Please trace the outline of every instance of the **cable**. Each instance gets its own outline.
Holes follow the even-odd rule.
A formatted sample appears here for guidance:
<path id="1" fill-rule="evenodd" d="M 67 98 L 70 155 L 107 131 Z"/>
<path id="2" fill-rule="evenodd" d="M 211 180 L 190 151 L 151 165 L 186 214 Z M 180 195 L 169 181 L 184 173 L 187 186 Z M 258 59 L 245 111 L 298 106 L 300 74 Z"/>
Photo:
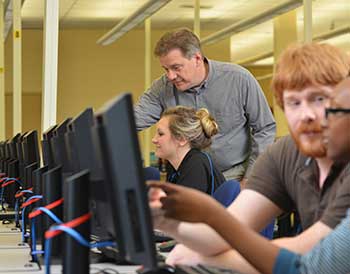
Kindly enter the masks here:
<path id="1" fill-rule="evenodd" d="M 32 218 L 31 217 L 32 223 L 31 227 L 32 243 L 32 250 L 31 254 L 33 255 L 33 259 L 36 263 L 38 261 L 37 258 L 36 254 L 42 254 L 45 252 L 43 251 L 37 251 L 36 248 L 36 241 L 35 222 L 36 216 Z M 43 212 L 51 218 L 55 223 L 62 224 L 63 222 L 52 212 L 48 209 L 44 207 L 40 207 L 36 210 L 39 210 Z"/>
<path id="2" fill-rule="evenodd" d="M 1 202 L 1 206 L 2 210 L 6 211 L 5 210 L 4 205 L 3 206 L 4 202 L 3 199 L 4 191 L 4 187 L 1 187 L 0 198 Z"/>
<path id="3" fill-rule="evenodd" d="M 56 234 L 51 233 L 52 237 L 48 237 L 46 236 L 50 234 L 48 232 L 62 231 L 68 234 L 72 237 L 80 244 L 86 247 L 90 248 L 94 248 L 110 246 L 116 246 L 116 243 L 111 241 L 99 242 L 91 244 L 80 235 L 77 231 L 72 228 L 68 227 L 64 225 L 57 225 L 59 226 L 54 226 L 49 229 L 50 230 L 45 233 L 46 242 L 45 240 L 45 264 L 46 274 L 50 274 L 50 262 L 51 244 L 51 240 Z"/>
<path id="4" fill-rule="evenodd" d="M 1 190 L 0 197 L 2 210 L 6 211 L 5 210 L 4 205 L 4 198 L 3 200 L 5 188 L 6 186 L 15 182 L 17 182 L 21 188 L 21 184 L 18 178 L 6 177 L 7 178 L 3 178 L 0 180 L 1 186 Z"/>
<path id="5" fill-rule="evenodd" d="M 55 223 L 62 224 L 63 222 L 51 211 L 45 207 L 40 207 L 35 211 L 39 210 L 43 212 L 51 218 Z"/>
<path id="6" fill-rule="evenodd" d="M 22 243 L 26 242 L 25 241 L 25 237 L 27 237 L 26 232 L 25 221 L 24 223 L 25 215 L 25 210 L 27 207 L 28 206 L 24 206 L 22 209 Z M 32 196 L 26 200 L 26 203 L 32 201 L 30 200 L 38 199 L 42 199 L 43 196 L 41 195 L 34 195 Z M 22 207 L 24 205 L 23 203 Z"/>
<path id="7" fill-rule="evenodd" d="M 19 216 L 18 218 L 19 214 L 19 198 L 25 193 L 33 194 L 32 190 L 28 189 L 26 190 L 22 190 L 18 193 L 15 195 L 16 199 L 15 204 L 15 221 L 16 225 L 18 222 Z M 17 194 L 22 194 L 20 195 Z"/>
<path id="8" fill-rule="evenodd" d="M 15 198 L 19 198 L 23 196 L 25 193 L 29 193 L 31 194 L 33 193 L 32 189 L 33 191 L 33 188 L 25 189 L 27 190 L 22 190 L 22 187 L 20 187 L 20 191 L 19 191 L 15 194 Z"/>

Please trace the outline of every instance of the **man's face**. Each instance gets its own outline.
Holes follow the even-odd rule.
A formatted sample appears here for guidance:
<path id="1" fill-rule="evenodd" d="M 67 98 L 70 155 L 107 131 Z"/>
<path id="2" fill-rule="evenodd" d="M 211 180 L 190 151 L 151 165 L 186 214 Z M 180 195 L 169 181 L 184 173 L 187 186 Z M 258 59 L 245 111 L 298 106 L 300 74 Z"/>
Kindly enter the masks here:
<path id="1" fill-rule="evenodd" d="M 327 147 L 327 153 L 328 157 L 336 161 L 346 162 L 350 160 L 350 113 L 345 112 L 350 110 L 350 79 L 347 79 L 335 88 L 335 91 L 332 95 L 329 103 L 328 110 L 328 114 L 323 124 L 324 128 L 324 142 Z"/>
<path id="2" fill-rule="evenodd" d="M 301 90 L 285 90 L 283 96 L 284 108 L 290 132 L 300 151 L 305 155 L 316 158 L 326 157 L 326 148 L 323 142 L 322 130 L 321 123 L 324 117 L 325 107 L 329 100 L 329 96 L 334 88 L 327 86 L 311 86 Z"/>
<path id="3" fill-rule="evenodd" d="M 160 64 L 164 69 L 166 73 L 168 79 L 175 85 L 178 90 L 183 91 L 198 85 L 204 80 L 202 73 L 204 64 L 200 53 L 196 53 L 194 56 L 189 59 L 183 56 L 182 52 L 178 49 L 173 49 L 167 54 L 163 56 L 159 57 Z"/>

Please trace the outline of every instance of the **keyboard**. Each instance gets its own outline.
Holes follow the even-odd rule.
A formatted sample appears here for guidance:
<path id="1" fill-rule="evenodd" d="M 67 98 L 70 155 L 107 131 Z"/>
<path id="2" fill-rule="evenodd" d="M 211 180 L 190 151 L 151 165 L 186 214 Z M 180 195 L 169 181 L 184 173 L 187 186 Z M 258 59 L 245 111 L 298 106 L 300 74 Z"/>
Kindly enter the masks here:
<path id="1" fill-rule="evenodd" d="M 239 274 L 241 273 L 234 270 L 211 266 L 199 264 L 195 266 L 180 265 L 176 265 L 175 268 L 175 273 L 184 274 Z"/>
<path id="2" fill-rule="evenodd" d="M 157 247 L 160 252 L 169 252 L 174 248 L 177 243 L 175 240 L 173 240 L 164 242 L 158 244 Z"/>
<path id="3" fill-rule="evenodd" d="M 174 239 L 172 239 L 172 238 L 165 233 L 159 230 L 154 230 L 154 242 L 158 243 L 161 242 L 166 242 Z"/>
<path id="4" fill-rule="evenodd" d="M 175 267 L 168 265 L 160 264 L 158 268 L 153 270 L 145 271 L 142 268 L 137 270 L 137 274 L 242 274 L 239 272 L 234 270 L 210 266 L 199 264 L 195 266 L 180 265 L 176 265 Z"/>

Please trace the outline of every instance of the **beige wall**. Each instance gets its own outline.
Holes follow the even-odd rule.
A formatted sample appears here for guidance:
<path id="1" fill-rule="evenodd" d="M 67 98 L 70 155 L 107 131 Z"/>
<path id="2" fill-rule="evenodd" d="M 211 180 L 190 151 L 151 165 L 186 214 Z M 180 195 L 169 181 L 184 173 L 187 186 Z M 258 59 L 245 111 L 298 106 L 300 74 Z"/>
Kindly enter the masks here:
<path id="1" fill-rule="evenodd" d="M 22 95 L 22 107 L 23 105 L 22 113 L 22 132 L 31 131 L 29 130 L 37 129 L 41 133 L 41 127 L 40 123 L 41 115 L 41 94 L 35 93 L 27 93 Z M 13 98 L 12 94 L 6 94 L 5 102 L 6 106 L 6 139 L 10 138 L 15 134 L 12 134 L 13 126 L 12 121 L 13 113 L 13 104 L 12 102 Z"/>
<path id="2" fill-rule="evenodd" d="M 258 81 L 260 85 L 271 108 L 273 107 L 273 93 L 270 87 L 271 83 L 272 77 L 268 77 Z M 272 74 L 273 70 L 272 66 L 249 66 L 251 67 L 246 67 L 253 75 L 259 79 L 259 77 L 262 77 L 267 75 Z"/>
<path id="3" fill-rule="evenodd" d="M 23 132 L 34 129 L 41 131 L 41 81 L 42 77 L 41 73 L 42 69 L 42 31 L 37 31 L 28 30 L 23 31 L 22 50 L 22 89 L 23 93 L 22 98 L 22 130 Z M 13 66 L 12 47 L 12 42 L 11 35 L 9 35 L 5 45 L 5 82 L 6 102 L 5 106 L 6 120 L 6 138 L 10 138 L 14 135 L 13 131 L 12 108 L 13 110 L 12 93 L 13 85 L 12 81 L 13 75 L 12 70 Z"/>
<path id="4" fill-rule="evenodd" d="M 58 121 L 62 121 L 66 117 L 75 115 L 80 111 L 89 106 L 97 108 L 107 101 L 123 91 L 131 91 L 134 95 L 134 100 L 144 92 L 144 34 L 143 30 L 137 30 L 129 32 L 116 43 L 103 47 L 96 44 L 96 40 L 103 34 L 103 31 L 95 30 L 65 30 L 60 32 L 59 57 L 58 112 Z M 211 47 L 203 48 L 210 58 L 225 60 L 229 60 L 229 51 L 228 42 L 224 42 Z M 156 79 L 163 73 L 157 59 L 153 56 L 152 61 L 152 79 Z M 154 48 L 156 42 L 164 32 L 155 30 L 152 34 L 152 48 Z"/>
<path id="5" fill-rule="evenodd" d="M 58 81 L 58 94 L 57 119 L 58 123 L 69 117 L 73 117 L 86 108 L 91 106 L 96 110 L 101 107 L 104 103 L 124 91 L 132 91 L 135 102 L 144 90 L 144 30 L 131 31 L 114 44 L 104 47 L 96 44 L 96 40 L 103 34 L 105 30 L 62 30 L 59 34 Z M 42 40 L 43 31 L 39 30 L 23 30 L 23 37 L 22 57 L 23 67 L 22 73 L 23 81 L 23 118 L 22 123 L 24 131 L 38 129 L 41 137 L 41 103 L 42 69 L 42 53 L 43 49 Z M 6 71 L 6 138 L 13 136 L 12 129 L 12 40 L 8 39 L 6 45 L 5 59 Z M 204 54 L 211 59 L 230 62 L 230 40 L 226 39 L 216 44 L 203 47 Z M 157 59 L 152 56 L 152 79 L 158 78 L 163 72 Z M 152 32 L 152 50 L 164 31 L 157 30 Z M 270 69 L 249 68 L 253 74 L 259 75 L 266 74 Z M 269 101 L 270 95 L 268 85 L 264 80 L 261 84 Z M 151 135 L 152 137 L 156 128 L 152 127 Z M 209 33 L 203 32 L 201 36 L 205 37 Z M 143 140 L 141 139 L 141 147 L 143 147 Z"/>
<path id="6" fill-rule="evenodd" d="M 106 30 L 78 30 L 62 30 L 59 34 L 58 83 L 58 97 L 57 122 L 61 122 L 67 117 L 76 115 L 85 108 L 90 106 L 97 109 L 110 99 L 124 91 L 131 91 L 134 95 L 134 101 L 144 90 L 144 30 L 137 30 L 129 32 L 116 43 L 105 47 L 96 44 L 96 41 Z M 22 67 L 23 111 L 23 131 L 34 129 L 41 129 L 41 99 L 42 77 L 42 53 L 43 49 L 42 40 L 43 31 L 39 30 L 23 30 L 22 51 Z M 12 129 L 12 38 L 6 40 L 5 53 L 5 67 L 6 111 L 6 132 L 7 138 L 13 136 Z M 203 48 L 204 53 L 210 58 L 229 62 L 229 39 L 217 44 Z M 156 58 L 152 56 L 152 79 L 159 77 L 163 72 Z M 152 31 L 152 50 L 159 38 L 165 31 Z M 203 32 L 203 36 L 208 34 Z"/>

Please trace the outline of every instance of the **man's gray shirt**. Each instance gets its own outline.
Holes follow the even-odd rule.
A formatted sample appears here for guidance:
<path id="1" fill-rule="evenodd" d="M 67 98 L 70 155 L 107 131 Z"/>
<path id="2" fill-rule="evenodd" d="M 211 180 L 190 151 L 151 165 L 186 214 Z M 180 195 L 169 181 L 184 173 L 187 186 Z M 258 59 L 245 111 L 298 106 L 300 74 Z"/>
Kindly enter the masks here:
<path id="1" fill-rule="evenodd" d="M 213 137 L 213 142 L 210 149 L 210 154 L 220 170 L 224 171 L 232 167 L 245 161 L 249 157 L 248 169 L 245 176 L 247 176 L 258 155 L 270 144 L 274 141 L 275 133 L 275 122 L 265 97 L 259 85 L 253 76 L 246 70 L 238 65 L 209 60 L 205 60 L 209 62 L 209 70 L 208 77 L 200 87 L 184 91 L 176 91 L 178 95 L 179 104 L 185 106 L 193 107 L 197 109 L 202 108 L 206 108 L 215 119 L 219 126 L 219 133 Z M 134 107 L 137 129 L 141 130 L 146 128 L 157 122 L 160 118 L 163 111 L 168 108 L 176 106 L 176 100 L 174 94 L 174 86 L 165 75 L 153 82 L 151 87 L 141 97 L 139 101 Z"/>

